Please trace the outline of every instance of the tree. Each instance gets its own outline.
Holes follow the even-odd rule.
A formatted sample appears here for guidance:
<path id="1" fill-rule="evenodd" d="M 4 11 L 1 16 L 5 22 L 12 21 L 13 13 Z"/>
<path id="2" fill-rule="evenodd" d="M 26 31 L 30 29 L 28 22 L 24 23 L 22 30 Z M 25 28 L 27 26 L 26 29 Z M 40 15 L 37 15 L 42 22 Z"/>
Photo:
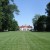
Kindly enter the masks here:
<path id="1" fill-rule="evenodd" d="M 12 4 L 11 5 L 9 1 L 11 1 L 9 0 L 0 0 L 0 20 L 1 18 L 0 23 L 1 23 L 0 26 L 1 28 L 0 29 L 3 31 L 9 28 L 9 24 L 10 26 L 12 19 L 13 21 L 14 15 L 13 14 L 15 11 L 17 15 L 19 12 L 18 8 L 14 3 Z M 14 0 L 11 0 L 12 1 Z"/>
<path id="2" fill-rule="evenodd" d="M 35 32 L 36 31 L 45 31 L 46 27 L 46 16 L 45 15 L 37 16 L 36 14 L 36 18 L 33 18 L 33 23 Z"/>
<path id="3" fill-rule="evenodd" d="M 46 12 L 48 17 L 50 17 L 50 1 L 46 6 Z"/>
<path id="4" fill-rule="evenodd" d="M 8 28 L 9 31 L 14 31 L 19 30 L 18 22 L 14 20 L 13 20 L 9 23 L 11 23 Z"/>
<path id="5" fill-rule="evenodd" d="M 46 24 L 47 22 L 47 26 L 46 31 L 50 31 L 50 2 L 49 2 L 46 7 L 47 19 Z"/>
<path id="6" fill-rule="evenodd" d="M 37 21 L 40 16 L 40 15 L 37 14 L 37 16 L 36 14 L 32 20 L 33 26 L 34 26 L 34 30 L 37 31 Z"/>
<path id="7" fill-rule="evenodd" d="M 47 16 L 43 15 L 42 16 L 41 15 L 37 21 L 37 31 L 45 31 L 46 29 L 46 17 Z"/>

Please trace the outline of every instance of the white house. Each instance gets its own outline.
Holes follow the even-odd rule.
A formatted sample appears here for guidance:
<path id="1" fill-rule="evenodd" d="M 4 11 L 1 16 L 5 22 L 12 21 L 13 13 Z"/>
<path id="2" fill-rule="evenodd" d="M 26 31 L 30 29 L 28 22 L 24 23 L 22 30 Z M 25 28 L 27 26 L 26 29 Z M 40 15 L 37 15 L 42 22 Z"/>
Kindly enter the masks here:
<path id="1" fill-rule="evenodd" d="M 29 26 L 24 25 L 26 26 L 23 25 L 19 27 L 20 29 L 20 31 L 28 31 L 32 29 L 32 26 L 29 25 Z"/>

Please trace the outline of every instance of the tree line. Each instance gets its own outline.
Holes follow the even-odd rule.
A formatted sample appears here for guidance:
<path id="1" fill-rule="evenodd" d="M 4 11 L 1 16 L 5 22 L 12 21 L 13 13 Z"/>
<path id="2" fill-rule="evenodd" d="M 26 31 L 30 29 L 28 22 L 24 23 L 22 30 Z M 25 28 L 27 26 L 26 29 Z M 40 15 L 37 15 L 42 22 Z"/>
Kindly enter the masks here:
<path id="1" fill-rule="evenodd" d="M 18 7 L 15 5 L 14 0 L 0 0 L 0 31 L 8 30 L 9 31 L 14 31 L 19 29 L 18 24 L 18 23 L 14 18 L 14 14 L 12 13 L 16 13 L 18 16 L 19 12 Z M 10 3 L 11 2 L 13 3 Z"/>
<path id="2" fill-rule="evenodd" d="M 34 31 L 50 31 L 50 1 L 46 6 L 46 10 L 45 8 L 46 12 L 44 12 L 48 14 L 46 15 L 38 15 L 38 14 L 34 16 L 33 20 L 32 18 L 34 29 Z"/>

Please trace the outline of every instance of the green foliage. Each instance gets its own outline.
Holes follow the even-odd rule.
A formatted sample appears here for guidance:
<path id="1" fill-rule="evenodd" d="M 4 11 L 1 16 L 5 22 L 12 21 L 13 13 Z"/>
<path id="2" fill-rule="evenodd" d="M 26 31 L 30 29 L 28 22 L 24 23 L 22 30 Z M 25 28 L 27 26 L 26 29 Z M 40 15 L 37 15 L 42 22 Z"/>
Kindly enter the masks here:
<path id="1" fill-rule="evenodd" d="M 1 28 L 0 29 L 2 28 L 2 31 L 7 30 L 11 24 L 11 21 L 13 21 L 14 15 L 13 14 L 15 12 L 17 14 L 19 13 L 18 7 L 15 4 L 10 4 L 10 2 L 9 2 L 10 0 L 0 0 L 0 22 L 1 24 L 0 25 Z M 13 22 L 12 24 L 14 24 Z M 13 0 L 10 1 L 13 1 Z M 16 28 L 13 28 L 16 29 Z M 16 23 L 17 23 L 17 22 Z M 14 26 L 15 27 L 15 26 Z"/>
<path id="2" fill-rule="evenodd" d="M 45 15 L 39 16 L 36 15 L 36 17 L 33 18 L 33 20 L 34 22 L 33 25 L 34 25 L 34 29 L 35 31 L 45 31 L 46 28 L 46 16 Z M 38 17 L 36 18 L 36 17 Z M 36 19 L 36 20 L 35 19 Z"/>
<path id="3" fill-rule="evenodd" d="M 36 14 L 32 20 L 33 24 L 34 25 L 40 16 L 41 15 Z"/>
<path id="4" fill-rule="evenodd" d="M 49 17 L 50 15 L 50 2 L 49 2 L 46 7 L 46 12 Z"/>
<path id="5" fill-rule="evenodd" d="M 34 30 L 37 31 L 50 31 L 50 2 L 49 2 L 46 7 L 46 10 L 47 16 L 43 15 L 39 17 L 37 16 L 39 15 L 35 15 L 35 17 L 33 19 Z"/>
<path id="6" fill-rule="evenodd" d="M 14 20 L 12 20 L 9 25 L 8 30 L 10 31 L 14 31 L 19 29 L 18 24 L 19 23 Z"/>
<path id="7" fill-rule="evenodd" d="M 47 18 L 47 22 L 46 20 L 47 23 L 47 26 L 46 31 L 50 31 L 50 2 L 49 2 L 46 7 Z"/>
<path id="8" fill-rule="evenodd" d="M 40 15 L 36 14 L 38 15 L 35 15 L 33 19 L 32 18 L 32 22 L 34 27 L 35 32 L 37 29 L 37 20 L 39 19 Z"/>
<path id="9" fill-rule="evenodd" d="M 40 16 L 40 17 L 37 21 L 37 30 L 40 31 L 45 31 L 46 27 L 46 17 L 47 16 L 44 15 Z"/>

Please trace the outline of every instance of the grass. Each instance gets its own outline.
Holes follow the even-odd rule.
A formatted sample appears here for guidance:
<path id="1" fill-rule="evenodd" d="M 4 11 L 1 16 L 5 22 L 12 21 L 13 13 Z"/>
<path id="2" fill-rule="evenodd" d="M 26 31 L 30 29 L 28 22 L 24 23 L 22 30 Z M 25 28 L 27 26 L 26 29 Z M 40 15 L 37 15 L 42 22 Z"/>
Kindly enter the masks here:
<path id="1" fill-rule="evenodd" d="M 11 32 L 0 32 L 0 50 L 50 50 L 50 32 L 24 32 L 20 31 L 22 32 L 18 31 L 13 32 L 15 31 Z"/>

